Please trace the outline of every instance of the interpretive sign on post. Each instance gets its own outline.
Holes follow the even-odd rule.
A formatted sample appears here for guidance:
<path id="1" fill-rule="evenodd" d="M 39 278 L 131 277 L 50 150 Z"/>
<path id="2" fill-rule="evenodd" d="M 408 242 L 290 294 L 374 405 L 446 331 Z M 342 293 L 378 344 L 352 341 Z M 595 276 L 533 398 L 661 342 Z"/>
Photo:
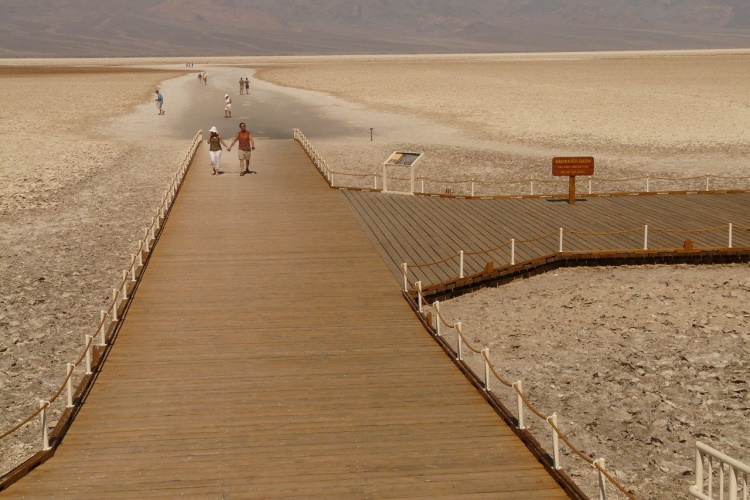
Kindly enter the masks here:
<path id="1" fill-rule="evenodd" d="M 414 166 L 424 155 L 423 153 L 403 152 L 393 152 L 390 156 L 383 164 L 383 192 L 387 192 L 403 194 L 414 194 L 415 182 Z M 408 167 L 410 171 L 409 182 L 410 180 L 410 188 L 408 192 L 402 191 L 395 191 L 389 190 L 388 175 L 388 167 Z"/>
<path id="2" fill-rule="evenodd" d="M 569 204 L 575 204 L 575 177 L 581 175 L 590 176 L 594 174 L 594 157 L 554 157 L 552 161 L 552 176 L 569 176 Z"/>

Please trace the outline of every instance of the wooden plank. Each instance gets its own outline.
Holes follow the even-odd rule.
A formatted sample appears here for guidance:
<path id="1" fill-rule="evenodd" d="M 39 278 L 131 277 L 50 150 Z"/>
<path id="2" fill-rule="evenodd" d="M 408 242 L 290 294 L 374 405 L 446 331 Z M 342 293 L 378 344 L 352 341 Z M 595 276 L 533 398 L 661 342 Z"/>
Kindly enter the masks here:
<path id="1" fill-rule="evenodd" d="M 406 251 L 428 256 L 439 250 L 428 234 L 415 231 L 429 212 L 403 215 L 404 205 L 340 194 L 329 189 L 294 142 L 261 140 L 252 163 L 257 176 L 210 175 L 205 151 L 200 151 L 149 261 L 127 315 L 95 385 L 55 456 L 3 493 L 8 498 L 164 497 L 321 498 L 568 498 L 564 491 L 433 341 L 399 293 L 391 265 L 386 267 L 370 241 L 382 242 L 381 256 Z M 352 206 L 378 238 L 369 239 L 346 205 Z M 402 244 L 390 239 L 414 232 L 418 235 Z"/>
<path id="2" fill-rule="evenodd" d="M 587 200 L 570 206 L 563 200 L 550 201 L 545 198 L 476 200 L 434 197 L 407 197 L 387 199 L 376 193 L 358 193 L 350 199 L 361 197 L 381 198 L 381 205 L 394 204 L 390 211 L 398 213 L 410 213 L 414 223 L 432 227 L 431 242 L 443 248 L 442 256 L 432 256 L 432 262 L 450 255 L 458 248 L 477 250 L 492 248 L 513 237 L 519 240 L 532 239 L 563 227 L 569 230 L 564 236 L 564 250 L 637 249 L 643 246 L 643 232 L 640 228 L 647 224 L 654 228 L 691 230 L 723 225 L 732 220 L 736 224 L 750 226 L 750 194 L 722 194 L 651 196 L 592 197 L 581 196 Z M 653 229 L 649 235 L 649 247 L 681 247 L 684 239 L 692 239 L 702 246 L 725 246 L 728 240 L 726 230 L 703 233 L 667 233 Z M 557 251 L 558 239 L 556 235 L 547 240 L 525 245 L 517 245 L 516 261 L 527 259 Z M 466 259 L 466 274 L 481 271 L 486 260 L 480 257 Z M 750 244 L 750 230 L 737 230 L 735 245 Z M 639 228 L 632 233 L 603 235 L 572 234 L 573 230 L 584 233 L 608 233 Z M 495 261 L 502 264 L 508 263 L 508 256 L 496 252 Z M 450 279 L 458 275 L 456 266 L 451 277 L 449 268 L 439 270 Z M 408 257 L 417 264 L 423 253 L 417 252 Z M 374 218 L 387 209 L 381 206 L 380 210 L 364 216 Z M 397 238 L 409 238 L 409 231 L 404 231 Z M 424 274 L 423 284 L 434 283 Z M 431 246 L 431 256 L 440 249 Z"/>

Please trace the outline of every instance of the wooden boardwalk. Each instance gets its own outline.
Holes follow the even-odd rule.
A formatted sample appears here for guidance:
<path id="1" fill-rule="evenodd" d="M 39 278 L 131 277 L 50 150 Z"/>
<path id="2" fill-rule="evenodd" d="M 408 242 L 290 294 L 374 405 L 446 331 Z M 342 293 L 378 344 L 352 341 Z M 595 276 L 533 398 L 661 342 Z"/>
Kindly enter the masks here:
<path id="1" fill-rule="evenodd" d="M 226 174 L 212 177 L 203 145 L 168 219 L 113 348 L 91 392 L 55 456 L 1 494 L 4 498 L 355 498 L 496 498 L 568 498 L 565 493 L 431 339 L 398 291 L 393 278 L 337 191 L 330 190 L 295 141 L 260 141 L 252 166 L 259 174 L 240 177 L 234 153 L 224 154 Z"/>
<path id="2" fill-rule="evenodd" d="M 556 252 L 559 247 L 559 227 L 565 228 L 563 242 L 565 251 L 644 248 L 644 225 L 649 225 L 649 248 L 682 248 L 685 239 L 694 240 L 696 247 L 726 246 L 728 242 L 728 223 L 750 228 L 750 193 L 591 197 L 569 205 L 566 200 L 537 198 L 521 199 L 464 199 L 417 196 L 387 195 L 363 191 L 342 191 L 356 217 L 367 230 L 380 255 L 399 282 L 403 283 L 401 263 L 418 264 L 439 261 L 460 251 L 475 252 L 498 247 L 512 240 L 533 240 L 548 234 L 552 236 L 533 242 L 516 244 L 516 262 Z M 410 281 L 420 280 L 426 285 L 458 277 L 459 265 L 457 258 L 439 265 L 422 268 L 410 267 Z M 465 274 L 480 272 L 490 259 L 497 265 L 510 264 L 510 245 L 488 254 L 465 256 Z M 750 230 L 736 228 L 733 232 L 733 246 L 750 246 Z M 636 232 L 614 235 L 577 235 L 570 232 L 607 233 L 626 230 L 639 228 Z M 707 228 L 718 228 L 709 232 L 691 233 L 670 233 L 658 229 L 698 230 Z"/>

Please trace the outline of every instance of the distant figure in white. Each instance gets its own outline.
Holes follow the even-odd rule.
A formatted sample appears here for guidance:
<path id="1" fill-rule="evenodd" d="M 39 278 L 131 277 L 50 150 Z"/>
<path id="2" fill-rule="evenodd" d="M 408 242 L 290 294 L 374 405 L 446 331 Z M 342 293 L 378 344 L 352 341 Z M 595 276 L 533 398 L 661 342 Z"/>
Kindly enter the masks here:
<path id="1" fill-rule="evenodd" d="M 225 118 L 231 118 L 232 114 L 231 113 L 231 109 L 232 101 L 231 97 L 227 94 L 225 94 L 225 107 L 224 105 Z"/>
<path id="2" fill-rule="evenodd" d="M 229 149 L 226 144 L 220 136 L 215 126 L 214 126 L 209 130 L 210 136 L 207 140 L 209 147 L 209 153 L 212 169 L 213 170 L 212 175 L 221 174 L 221 162 L 222 144 L 225 148 Z"/>

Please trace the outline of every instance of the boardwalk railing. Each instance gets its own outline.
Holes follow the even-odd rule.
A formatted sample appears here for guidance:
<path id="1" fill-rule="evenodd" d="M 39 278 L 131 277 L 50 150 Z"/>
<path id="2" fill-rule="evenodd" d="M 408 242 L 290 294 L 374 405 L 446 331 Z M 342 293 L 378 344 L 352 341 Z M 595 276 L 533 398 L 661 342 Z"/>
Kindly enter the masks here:
<path id="1" fill-rule="evenodd" d="M 462 250 L 436 261 L 419 264 L 402 263 L 402 272 L 404 279 L 404 292 L 409 291 L 408 282 L 410 270 L 414 275 L 414 270 L 436 266 L 442 266 L 450 262 L 456 261 L 456 274 L 458 278 L 465 278 L 466 258 L 472 256 L 485 255 L 508 262 L 511 266 L 516 264 L 517 249 L 519 245 L 547 240 L 556 246 L 556 250 L 559 254 L 565 251 L 565 235 L 587 236 L 594 237 L 630 234 L 642 235 L 642 246 L 636 249 L 641 250 L 659 250 L 651 247 L 649 243 L 649 236 L 655 233 L 662 233 L 672 235 L 695 235 L 701 233 L 709 233 L 724 232 L 726 239 L 726 249 L 736 248 L 736 231 L 744 231 L 743 236 L 750 234 L 750 226 L 737 225 L 729 223 L 721 226 L 689 230 L 660 228 L 646 225 L 642 227 L 610 232 L 593 232 L 559 229 L 536 238 L 523 240 L 512 239 L 496 247 L 475 251 L 466 251 Z M 507 248 L 507 258 L 503 258 L 498 252 Z M 750 246 L 750 242 L 743 237 L 741 243 L 746 243 L 741 248 Z M 595 248 L 590 250 L 608 251 L 613 249 Z M 626 248 L 619 248 L 615 250 L 629 250 Z"/>
<path id="2" fill-rule="evenodd" d="M 534 405 L 523 391 L 521 379 L 513 382 L 505 379 L 498 371 L 491 361 L 489 348 L 476 348 L 463 332 L 462 323 L 447 320 L 440 311 L 440 301 L 429 303 L 422 293 L 421 282 L 415 282 L 416 302 L 413 306 L 425 325 L 437 341 L 449 352 L 456 362 L 464 367 L 480 384 L 490 403 L 494 403 L 501 411 L 510 425 L 514 425 L 524 436 L 531 436 L 527 423 L 526 408 L 549 427 L 552 454 L 547 454 L 534 438 L 530 443 L 539 447 L 539 451 L 551 457 L 551 468 L 558 470 L 562 469 L 559 440 L 563 441 L 574 455 L 591 465 L 597 474 L 597 489 L 600 499 L 604 500 L 608 499 L 607 484 L 611 484 L 614 488 L 628 499 L 635 500 L 636 497 L 606 470 L 604 458 L 593 459 L 578 449 L 562 431 L 558 425 L 558 413 L 545 414 Z M 496 393 L 495 382 L 508 389 L 515 395 L 517 412 L 513 417 Z M 425 312 L 425 307 L 432 307 L 431 312 Z M 455 342 L 449 341 L 448 336 L 454 336 Z M 465 359 L 475 354 L 478 358 Z M 476 374 L 483 371 L 483 377 Z M 411 297 L 405 294 L 410 301 Z"/>
<path id="3" fill-rule="evenodd" d="M 82 398 L 93 381 L 93 376 L 116 332 L 133 291 L 143 271 L 144 262 L 148 257 L 159 234 L 202 139 L 202 131 L 198 131 L 193 138 L 190 146 L 178 170 L 169 184 L 154 217 L 144 231 L 143 239 L 138 242 L 136 251 L 131 257 L 129 269 L 123 271 L 123 279 L 112 292 L 112 299 L 107 309 L 101 311 L 100 320 L 93 335 L 85 335 L 83 351 L 76 361 L 66 364 L 65 375 L 59 389 L 50 397 L 40 400 L 39 408 L 10 428 L 0 433 L 0 440 L 6 439 L 39 417 L 41 451 L 18 467 L 0 477 L 0 492 L 32 468 L 50 457 L 70 425 L 82 402 Z M 49 429 L 54 423 L 50 421 L 50 415 L 53 405 L 57 405 L 61 413 L 53 433 L 50 436 Z M 83 365 L 84 371 L 74 392 L 73 386 L 74 372 Z M 65 399 L 61 400 L 62 393 L 66 395 Z"/>
<path id="4" fill-rule="evenodd" d="M 409 277 L 410 266 L 403 262 L 402 269 L 404 294 L 429 330 L 443 347 L 455 358 L 455 362 L 465 366 L 468 375 L 475 378 L 488 396 L 488 400 L 504 410 L 506 406 L 495 396 L 493 387 L 498 381 L 501 387 L 511 389 L 516 400 L 517 411 L 515 416 L 510 416 L 511 421 L 521 432 L 527 428 L 525 414 L 526 408 L 549 426 L 553 451 L 551 457 L 553 468 L 560 468 L 559 440 L 563 441 L 573 454 L 594 467 L 598 475 L 598 492 L 601 499 L 607 499 L 606 485 L 607 481 L 628 498 L 635 498 L 606 471 L 604 458 L 592 459 L 580 451 L 557 426 L 557 413 L 543 414 L 522 391 L 522 381 L 511 382 L 502 377 L 491 361 L 489 348 L 475 348 L 462 330 L 462 323 L 447 320 L 440 312 L 440 301 L 429 302 L 424 292 L 421 281 L 411 281 Z M 438 261 L 412 266 L 410 270 L 439 265 L 458 259 L 458 279 L 465 277 L 464 258 L 468 255 L 488 254 L 508 247 L 510 267 L 516 266 L 515 257 L 515 246 L 519 241 L 512 240 L 497 247 L 476 252 L 459 252 Z M 741 470 L 745 493 L 743 500 L 747 500 L 747 471 L 742 464 L 722 455 L 721 459 L 729 468 L 729 492 L 733 487 L 737 490 L 737 473 Z M 663 232 L 692 234 L 700 232 L 723 230 L 727 231 L 727 251 L 733 248 L 733 229 L 750 231 L 750 227 L 729 224 L 725 226 L 695 230 L 678 230 L 656 229 Z M 693 492 L 704 481 L 700 466 L 701 453 L 719 461 L 719 455 L 708 453 L 706 445 L 698 444 L 696 463 L 696 486 L 690 490 L 698 499 L 715 500 L 710 496 L 699 496 Z M 568 230 L 568 234 L 587 235 L 620 234 L 631 232 L 643 232 L 643 250 L 649 250 L 648 237 L 649 231 L 647 227 L 609 233 L 588 233 Z M 558 255 L 563 255 L 565 230 L 556 231 L 525 242 L 557 237 Z M 466 355 L 476 355 L 479 359 L 465 360 Z M 728 496 L 728 500 L 739 500 L 737 496 Z M 456 339 L 453 343 L 446 338 L 451 335 Z M 675 249 L 665 249 L 664 253 L 675 252 Z M 432 311 L 426 312 L 425 307 L 431 307 Z M 491 261 L 485 270 L 491 270 Z M 712 484 L 709 478 L 709 492 Z M 723 479 L 723 469 L 719 473 Z M 750 246 L 741 249 L 749 250 Z M 724 500 L 723 494 L 719 500 Z"/>
<path id="5" fill-rule="evenodd" d="M 326 180 L 329 185 L 332 186 L 333 172 L 325 161 L 320 156 L 312 145 L 302 132 L 299 129 L 293 128 L 293 136 L 295 140 L 299 142 L 308 156 L 316 167 Z"/>
<path id="6" fill-rule="evenodd" d="M 750 496 L 750 466 L 740 462 L 697 440 L 696 445 L 695 468 L 695 484 L 689 487 L 689 491 L 692 497 L 704 500 L 748 500 Z M 716 480 L 717 486 L 713 485 Z"/>
<path id="7" fill-rule="evenodd" d="M 655 194 L 713 192 L 744 192 L 750 188 L 750 176 L 725 176 L 708 174 L 703 176 L 681 177 L 643 176 L 627 178 L 604 178 L 584 176 L 578 177 L 578 182 L 586 187 L 587 194 L 593 196 L 600 195 L 646 193 Z M 419 189 L 415 194 L 489 198 L 494 197 L 525 197 L 568 196 L 569 179 L 548 179 L 532 178 L 513 180 L 486 180 L 471 178 L 450 180 L 427 177 L 416 177 Z M 298 141 L 331 187 L 380 191 L 383 187 L 378 185 L 379 173 L 368 173 L 348 172 L 333 170 L 321 156 L 302 132 L 295 128 L 293 132 L 294 139 Z M 389 180 L 411 182 L 411 178 L 389 177 Z"/>

